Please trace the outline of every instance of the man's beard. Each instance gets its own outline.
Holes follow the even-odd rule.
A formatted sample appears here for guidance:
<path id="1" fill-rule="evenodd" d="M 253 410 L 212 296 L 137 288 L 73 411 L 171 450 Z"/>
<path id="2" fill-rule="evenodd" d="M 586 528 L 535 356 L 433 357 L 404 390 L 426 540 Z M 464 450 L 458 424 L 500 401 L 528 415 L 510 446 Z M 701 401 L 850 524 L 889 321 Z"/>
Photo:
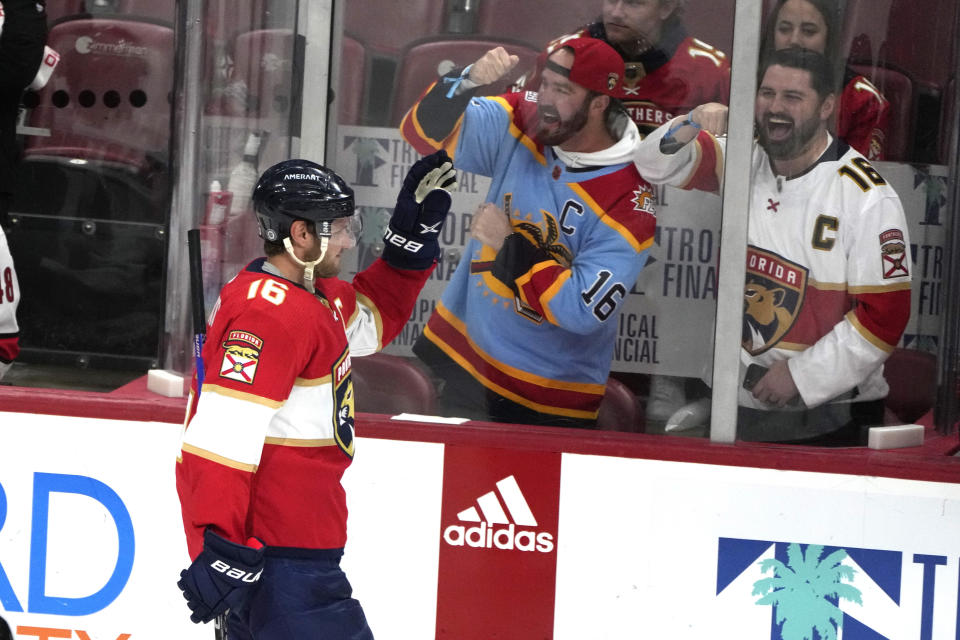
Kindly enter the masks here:
<path id="1" fill-rule="evenodd" d="M 569 120 L 560 122 L 556 129 L 552 131 L 546 131 L 543 122 L 544 113 L 560 118 L 557 110 L 553 107 L 538 107 L 538 124 L 536 138 L 540 143 L 546 146 L 559 146 L 568 140 L 585 126 L 588 120 L 589 98 L 585 98 L 580 108 Z"/>
<path id="2" fill-rule="evenodd" d="M 637 31 L 632 31 L 631 36 L 626 39 L 616 40 L 612 40 L 606 23 L 604 23 L 604 29 L 608 39 L 609 44 L 626 60 L 632 60 L 651 49 L 654 45 L 646 35 Z"/>
<path id="3" fill-rule="evenodd" d="M 326 256 L 324 260 L 317 264 L 314 270 L 315 279 L 331 278 L 339 275 L 340 269 L 339 261 L 333 261 L 333 264 Z"/>
<path id="4" fill-rule="evenodd" d="M 314 268 L 314 280 L 335 277 L 340 273 L 340 260 L 332 255 L 338 248 L 331 243 L 327 248 L 322 260 Z M 311 259 L 316 259 L 316 254 Z"/>
<path id="5" fill-rule="evenodd" d="M 777 160 L 789 160 L 797 157 L 805 150 L 820 128 L 820 121 L 815 118 L 810 118 L 798 124 L 790 117 L 784 115 L 765 113 L 759 125 L 759 142 L 771 158 Z M 792 129 L 786 138 L 778 140 L 771 140 L 768 133 L 771 116 L 778 119 L 791 121 Z"/>

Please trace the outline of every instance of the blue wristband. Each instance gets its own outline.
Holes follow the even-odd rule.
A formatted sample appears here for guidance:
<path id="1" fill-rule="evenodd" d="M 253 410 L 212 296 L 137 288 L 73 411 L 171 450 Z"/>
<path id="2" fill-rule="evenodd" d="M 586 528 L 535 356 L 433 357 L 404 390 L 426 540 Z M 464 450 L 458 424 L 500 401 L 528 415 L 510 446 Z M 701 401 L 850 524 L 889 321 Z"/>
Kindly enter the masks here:
<path id="1" fill-rule="evenodd" d="M 687 117 L 681 122 L 669 128 L 665 135 L 664 134 L 663 139 L 671 139 L 678 130 L 685 126 L 691 126 L 697 129 L 701 129 L 701 125 L 692 121 L 690 118 L 692 112 L 687 114 Z"/>
<path id="2" fill-rule="evenodd" d="M 472 67 L 472 64 L 464 68 L 458 78 L 444 78 L 444 83 L 450 83 L 451 85 L 445 96 L 448 100 L 456 95 L 456 91 L 464 80 L 467 78 Z"/>

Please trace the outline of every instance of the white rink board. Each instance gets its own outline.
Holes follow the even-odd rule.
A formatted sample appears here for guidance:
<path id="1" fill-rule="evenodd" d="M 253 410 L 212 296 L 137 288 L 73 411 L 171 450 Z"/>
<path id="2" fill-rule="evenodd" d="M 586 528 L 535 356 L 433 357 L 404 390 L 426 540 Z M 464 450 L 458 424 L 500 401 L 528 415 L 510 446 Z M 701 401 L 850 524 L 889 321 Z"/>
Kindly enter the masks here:
<path id="1" fill-rule="evenodd" d="M 662 638 L 700 640 L 707 638 L 770 638 L 771 607 L 755 605 L 758 596 L 751 596 L 752 583 L 763 576 L 755 563 L 737 580 L 717 595 L 718 540 L 724 538 L 833 546 L 899 552 L 903 554 L 900 606 L 895 606 L 876 595 L 866 574 L 858 570 L 854 584 L 863 591 L 864 607 L 842 604 L 842 608 L 890 639 L 920 638 L 923 566 L 913 562 L 914 553 L 944 556 L 947 564 L 937 567 L 932 639 L 956 638 L 960 549 L 960 485 L 829 474 L 730 467 L 566 454 L 563 460 L 557 569 L 556 640 L 588 638 Z M 772 548 L 759 558 L 772 557 Z"/>
<path id="2" fill-rule="evenodd" d="M 91 639 L 116 638 L 128 633 L 132 639 L 212 638 L 212 625 L 200 627 L 189 622 L 189 611 L 176 583 L 188 559 L 174 479 L 175 461 L 179 448 L 181 425 L 164 423 L 90 419 L 0 412 L 0 517 L 5 513 L 0 530 L 0 566 L 23 612 L 16 612 L 3 601 L 5 581 L 0 575 L 0 610 L 16 634 L 18 626 L 48 628 L 86 632 Z M 34 520 L 35 508 L 49 503 L 46 555 L 38 552 L 42 547 L 43 522 Z M 117 567 L 119 587 L 109 589 L 102 599 L 89 599 L 105 586 Z M 46 481 L 61 489 L 40 495 L 34 494 L 34 483 Z M 132 537 L 121 533 L 124 512 L 132 526 Z M 85 609 L 97 609 L 84 615 L 57 615 L 49 610 L 75 612 Z M 35 571 L 46 562 L 45 590 Z M 56 604 L 62 598 L 80 602 Z M 132 554 L 132 568 L 123 569 Z"/>
<path id="3" fill-rule="evenodd" d="M 348 503 L 348 539 L 342 564 L 376 638 L 432 638 L 436 624 L 437 582 L 444 444 L 357 438 L 355 459 L 343 477 Z"/>
<path id="4" fill-rule="evenodd" d="M 925 602 L 933 605 L 929 640 L 956 638 L 960 560 L 960 485 L 834 474 L 731 467 L 565 453 L 561 464 L 554 634 L 555 640 L 645 638 L 770 638 L 771 608 L 755 604 L 752 585 L 764 576 L 757 565 L 787 543 L 851 549 L 844 565 L 855 570 L 853 585 L 862 594 L 863 606 L 841 602 L 842 610 L 889 639 L 919 638 Z M 171 424 L 0 413 L 0 517 L 0 601 L 12 593 L 25 612 L 2 611 L 12 626 L 37 627 L 85 632 L 94 640 L 130 634 L 130 639 L 212 638 L 213 627 L 193 625 L 175 582 L 188 561 L 173 475 L 181 427 Z M 344 478 L 350 512 L 349 539 L 343 566 L 379 640 L 423 640 L 435 634 L 445 444 L 358 438 L 356 461 Z M 86 599 L 106 584 L 118 560 L 118 547 L 132 549 L 114 514 L 128 513 L 134 534 L 132 571 L 119 593 L 97 611 L 77 616 L 51 613 L 40 597 Z M 92 496 L 62 491 L 50 493 L 47 554 L 33 559 L 47 562 L 45 590 L 37 592 L 36 562 L 31 576 L 30 555 L 41 527 L 34 522 L 36 478 L 81 478 L 101 489 Z M 718 593 L 719 566 L 741 542 L 768 546 Z M 855 549 L 894 560 L 899 603 L 881 592 L 877 568 L 857 565 Z M 543 452 L 526 451 L 517 464 L 535 469 Z M 925 571 L 935 578 L 931 592 L 923 591 Z M 864 637 L 851 632 L 839 640 L 858 640 Z M 446 469 L 453 479 L 468 469 Z M 531 600 L 550 595 L 532 591 Z"/>

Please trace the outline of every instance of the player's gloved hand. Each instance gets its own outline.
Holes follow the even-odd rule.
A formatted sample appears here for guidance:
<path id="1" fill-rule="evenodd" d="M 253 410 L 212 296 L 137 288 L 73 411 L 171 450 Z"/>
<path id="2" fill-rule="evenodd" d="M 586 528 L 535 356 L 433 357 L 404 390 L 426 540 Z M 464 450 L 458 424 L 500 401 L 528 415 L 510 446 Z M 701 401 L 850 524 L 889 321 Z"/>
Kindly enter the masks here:
<path id="1" fill-rule="evenodd" d="M 419 160 L 412 166 L 404 180 L 395 208 L 384 234 L 383 259 L 391 265 L 400 269 L 421 270 L 430 268 L 439 255 L 439 236 L 451 203 L 450 191 L 456 188 L 456 174 L 451 160 L 445 151 L 441 150 Z"/>
<path id="2" fill-rule="evenodd" d="M 238 607 L 243 604 L 260 578 L 263 567 L 263 544 L 255 538 L 248 541 L 249 546 L 234 543 L 208 530 L 204 534 L 204 549 L 187 569 L 181 572 L 177 585 L 181 589 L 191 611 L 190 619 L 195 623 L 208 622 L 229 609 Z"/>

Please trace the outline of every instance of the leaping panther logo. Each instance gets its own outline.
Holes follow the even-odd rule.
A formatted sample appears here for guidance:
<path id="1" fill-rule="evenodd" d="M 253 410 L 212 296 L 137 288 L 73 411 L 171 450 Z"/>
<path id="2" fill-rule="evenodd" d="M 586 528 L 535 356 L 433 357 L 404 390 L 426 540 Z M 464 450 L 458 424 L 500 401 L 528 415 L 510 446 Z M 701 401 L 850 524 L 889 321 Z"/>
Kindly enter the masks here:
<path id="1" fill-rule="evenodd" d="M 777 345 L 794 325 L 802 305 L 807 279 L 806 269 L 771 252 L 748 247 L 747 272 L 744 289 L 743 310 L 742 348 L 752 355 L 758 355 Z"/>

